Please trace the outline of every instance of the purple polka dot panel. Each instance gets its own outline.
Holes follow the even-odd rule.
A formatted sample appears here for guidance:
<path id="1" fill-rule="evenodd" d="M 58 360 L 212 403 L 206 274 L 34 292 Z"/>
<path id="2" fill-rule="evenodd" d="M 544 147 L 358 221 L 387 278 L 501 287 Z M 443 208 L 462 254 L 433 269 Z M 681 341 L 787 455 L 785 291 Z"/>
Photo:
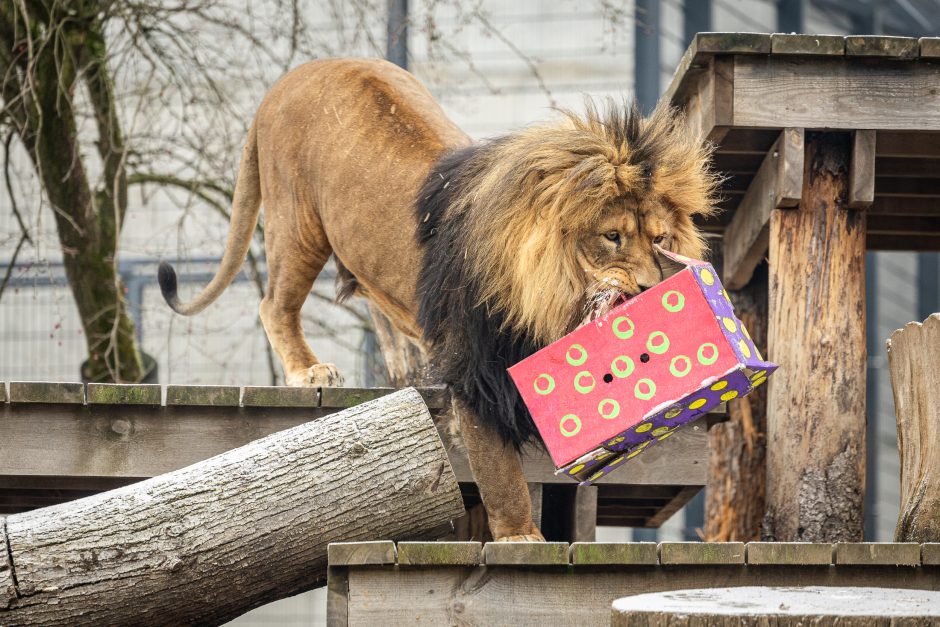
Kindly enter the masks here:
<path id="1" fill-rule="evenodd" d="M 674 258 L 686 268 L 508 369 L 558 470 L 579 482 L 591 483 L 631 461 L 724 402 L 733 401 L 765 383 L 777 366 L 764 360 L 738 318 L 714 268 L 706 262 Z"/>

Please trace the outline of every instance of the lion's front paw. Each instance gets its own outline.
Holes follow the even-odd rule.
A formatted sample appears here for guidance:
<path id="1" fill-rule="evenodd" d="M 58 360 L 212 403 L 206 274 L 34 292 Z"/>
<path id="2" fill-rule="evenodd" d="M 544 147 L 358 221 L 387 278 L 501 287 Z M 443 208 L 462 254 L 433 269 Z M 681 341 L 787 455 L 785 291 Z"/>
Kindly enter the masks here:
<path id="1" fill-rule="evenodd" d="M 534 534 L 513 535 L 500 537 L 494 541 L 496 542 L 545 542 L 545 539 L 539 531 Z"/>
<path id="2" fill-rule="evenodd" d="M 287 376 L 287 385 L 295 387 L 341 387 L 344 381 L 335 365 L 332 364 L 320 363 Z"/>

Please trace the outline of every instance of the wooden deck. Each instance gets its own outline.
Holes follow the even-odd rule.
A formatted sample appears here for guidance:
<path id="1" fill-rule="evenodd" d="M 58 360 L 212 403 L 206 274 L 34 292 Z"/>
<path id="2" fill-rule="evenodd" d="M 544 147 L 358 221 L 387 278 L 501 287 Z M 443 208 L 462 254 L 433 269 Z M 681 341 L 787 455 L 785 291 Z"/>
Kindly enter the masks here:
<path id="1" fill-rule="evenodd" d="M 335 627 L 383 624 L 502 624 L 538 626 L 609 625 L 612 601 L 627 595 L 683 589 L 743 586 L 867 586 L 932 590 L 940 590 L 940 544 L 683 543 L 565 544 L 438 543 L 372 542 L 331 545 L 329 550 L 328 625 Z"/>
<path id="2" fill-rule="evenodd" d="M 79 498 L 181 468 L 273 433 L 391 392 L 392 388 L 314 388 L 126 385 L 14 382 L 0 388 L 0 514 L 11 514 Z M 596 488 L 581 489 L 567 477 L 555 475 L 550 458 L 533 451 L 524 456 L 524 469 L 534 497 L 557 538 L 593 540 L 594 524 L 657 527 L 705 486 L 707 457 L 706 423 L 700 421 L 631 463 L 629 467 L 601 480 Z M 448 453 L 468 507 L 480 501 L 464 451 L 451 446 Z M 449 393 L 443 387 L 419 389 L 436 418 L 444 414 L 449 405 Z M 447 429 L 439 424 L 445 443 Z"/>

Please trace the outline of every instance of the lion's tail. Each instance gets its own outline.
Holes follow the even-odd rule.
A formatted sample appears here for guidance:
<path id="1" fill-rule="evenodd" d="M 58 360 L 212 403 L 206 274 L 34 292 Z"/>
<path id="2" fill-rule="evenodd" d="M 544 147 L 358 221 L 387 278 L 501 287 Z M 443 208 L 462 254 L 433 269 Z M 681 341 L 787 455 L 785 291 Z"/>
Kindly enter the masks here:
<path id="1" fill-rule="evenodd" d="M 254 230 L 258 220 L 261 198 L 256 129 L 252 124 L 244 147 L 234 193 L 229 232 L 220 267 L 210 282 L 196 298 L 188 303 L 180 303 L 177 291 L 177 277 L 174 269 L 168 262 L 161 261 L 158 271 L 158 281 L 163 297 L 172 309 L 181 315 L 193 315 L 200 312 L 217 299 L 236 277 L 248 253 Z"/>

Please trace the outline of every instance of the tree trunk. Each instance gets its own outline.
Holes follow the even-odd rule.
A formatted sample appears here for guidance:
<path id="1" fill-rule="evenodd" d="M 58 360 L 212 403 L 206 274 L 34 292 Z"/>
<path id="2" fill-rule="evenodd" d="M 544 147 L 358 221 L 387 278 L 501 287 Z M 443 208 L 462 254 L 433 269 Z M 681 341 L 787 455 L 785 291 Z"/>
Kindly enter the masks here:
<path id="1" fill-rule="evenodd" d="M 767 386 L 761 386 L 744 398 L 732 400 L 728 404 L 729 421 L 712 426 L 709 432 L 709 469 L 705 508 L 705 537 L 707 541 L 718 542 L 740 541 L 746 542 L 760 539 L 765 506 Z M 758 268 L 749 285 L 740 290 L 729 290 L 735 311 L 757 346 L 763 351 L 767 345 L 767 321 L 768 293 L 766 264 Z"/>
<path id="2" fill-rule="evenodd" d="M 387 317 L 370 301 L 369 310 L 373 320 L 377 339 L 387 368 L 389 383 L 392 387 L 417 386 L 428 386 L 440 383 L 440 379 L 436 377 L 426 355 L 420 346 L 395 328 Z"/>
<path id="3" fill-rule="evenodd" d="M 887 343 L 887 348 L 894 395 L 901 466 L 901 504 L 895 536 L 897 542 L 940 542 L 940 367 L 940 314 L 932 314 L 923 324 L 911 323 L 893 333 Z"/>
<path id="4" fill-rule="evenodd" d="M 864 265 L 866 221 L 864 212 L 845 208 L 851 140 L 848 135 L 835 133 L 806 133 L 802 200 L 798 209 L 774 209 L 770 226 L 770 277 L 769 358 L 781 366 L 770 383 L 768 415 L 767 472 L 767 510 L 764 523 L 764 535 L 771 540 L 829 542 L 862 540 L 865 473 L 865 396 L 866 367 Z"/>
<path id="5" fill-rule="evenodd" d="M 151 625 L 218 624 L 263 604 L 325 583 L 328 542 L 417 538 L 464 512 L 459 489 L 437 431 L 418 392 L 408 389 L 273 435 L 186 468 L 127 487 L 69 503 L 0 519 L 12 568 L 7 578 L 0 559 L 0 624 L 34 625 Z"/>

